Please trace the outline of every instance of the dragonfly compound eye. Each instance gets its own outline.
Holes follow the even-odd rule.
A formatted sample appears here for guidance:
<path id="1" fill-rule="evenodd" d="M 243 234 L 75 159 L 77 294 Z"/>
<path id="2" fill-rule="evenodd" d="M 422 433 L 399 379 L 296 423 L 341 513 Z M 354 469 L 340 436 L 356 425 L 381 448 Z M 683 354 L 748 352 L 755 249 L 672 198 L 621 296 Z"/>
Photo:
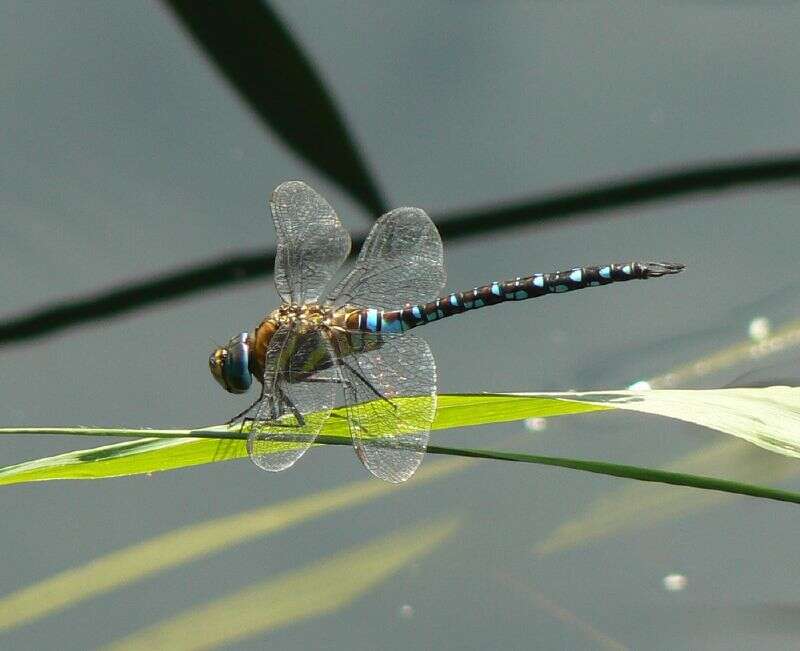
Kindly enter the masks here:
<path id="1" fill-rule="evenodd" d="M 249 366 L 249 357 L 250 351 L 248 337 L 248 333 L 243 333 L 231 339 L 226 347 L 216 349 L 209 358 L 209 367 L 213 377 L 226 391 L 237 394 L 247 392 L 252 382 L 252 377 Z"/>

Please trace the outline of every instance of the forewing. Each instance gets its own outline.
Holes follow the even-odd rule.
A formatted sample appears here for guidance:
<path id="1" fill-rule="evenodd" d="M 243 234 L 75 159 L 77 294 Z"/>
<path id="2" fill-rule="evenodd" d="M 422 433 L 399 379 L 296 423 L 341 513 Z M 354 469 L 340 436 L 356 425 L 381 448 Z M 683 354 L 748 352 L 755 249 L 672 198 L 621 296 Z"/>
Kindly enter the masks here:
<path id="1" fill-rule="evenodd" d="M 436 407 L 436 373 L 434 360 L 427 343 L 411 334 L 382 337 L 377 348 L 342 358 L 340 367 L 346 400 L 349 424 L 357 456 L 371 473 L 381 479 L 396 483 L 405 481 L 412 476 L 422 461 L 427 445 Z"/>
<path id="2" fill-rule="evenodd" d="M 287 181 L 278 186 L 273 193 L 270 202 L 271 210 L 277 233 L 277 248 L 275 266 L 275 282 L 277 290 L 284 301 L 299 304 L 317 300 L 320 295 L 349 254 L 351 242 L 349 234 L 342 225 L 333 209 L 321 195 L 301 181 Z"/>
<path id="3" fill-rule="evenodd" d="M 395 209 L 384 215 L 376 222 L 359 254 L 355 267 L 330 295 L 329 300 L 338 305 L 351 304 L 356 306 L 389 309 L 401 307 L 406 303 L 425 303 L 438 296 L 445 282 L 445 275 L 442 243 L 436 226 L 425 212 L 418 208 L 403 207 Z"/>
<path id="4" fill-rule="evenodd" d="M 320 431 L 334 404 L 339 381 L 338 371 L 332 362 L 334 354 L 327 336 L 320 330 L 304 331 L 293 328 L 281 328 L 274 334 L 267 351 L 264 384 L 264 398 L 257 407 L 248 440 L 248 452 L 253 462 L 264 470 L 279 471 L 290 467 L 306 452 Z"/>

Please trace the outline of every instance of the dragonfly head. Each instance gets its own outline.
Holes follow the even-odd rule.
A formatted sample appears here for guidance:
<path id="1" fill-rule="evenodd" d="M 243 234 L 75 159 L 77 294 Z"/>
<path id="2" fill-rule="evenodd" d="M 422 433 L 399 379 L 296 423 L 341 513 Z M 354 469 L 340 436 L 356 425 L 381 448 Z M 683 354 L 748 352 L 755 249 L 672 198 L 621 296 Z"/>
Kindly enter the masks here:
<path id="1" fill-rule="evenodd" d="M 249 334 L 245 332 L 233 337 L 226 346 L 216 348 L 209 357 L 209 368 L 214 379 L 228 392 L 238 394 L 246 392 L 252 383 L 252 376 L 249 363 L 250 353 L 250 341 Z"/>

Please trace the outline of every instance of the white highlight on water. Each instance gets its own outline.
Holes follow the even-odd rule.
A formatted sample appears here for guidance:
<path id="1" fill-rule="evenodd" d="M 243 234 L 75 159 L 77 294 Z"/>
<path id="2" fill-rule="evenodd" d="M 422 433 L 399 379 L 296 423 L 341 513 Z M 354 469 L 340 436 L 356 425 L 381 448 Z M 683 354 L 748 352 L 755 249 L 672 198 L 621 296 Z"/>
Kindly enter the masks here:
<path id="1" fill-rule="evenodd" d="M 664 577 L 662 581 L 664 589 L 670 592 L 676 592 L 684 590 L 686 588 L 688 581 L 686 576 L 681 574 L 671 574 Z"/>
<path id="2" fill-rule="evenodd" d="M 755 317 L 750 323 L 748 327 L 748 334 L 751 340 L 755 342 L 762 342 L 770 336 L 771 332 L 771 324 L 768 318 L 764 317 Z"/>
<path id="3" fill-rule="evenodd" d="M 525 420 L 524 425 L 527 430 L 531 432 L 540 432 L 545 430 L 547 426 L 546 418 L 533 417 Z"/>
<path id="4" fill-rule="evenodd" d="M 407 619 L 405 620 L 411 619 L 414 615 L 414 608 L 408 604 L 404 604 L 398 608 L 398 617 L 402 619 Z"/>

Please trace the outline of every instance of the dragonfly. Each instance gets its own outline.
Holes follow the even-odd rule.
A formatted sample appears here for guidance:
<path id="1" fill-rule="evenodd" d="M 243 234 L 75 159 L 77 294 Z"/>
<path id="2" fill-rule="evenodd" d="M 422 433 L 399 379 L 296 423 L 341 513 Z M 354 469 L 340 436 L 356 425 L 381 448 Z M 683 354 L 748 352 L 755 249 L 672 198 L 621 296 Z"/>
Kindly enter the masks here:
<path id="1" fill-rule="evenodd" d="M 255 377 L 261 385 L 259 397 L 249 408 L 228 422 L 249 423 L 247 447 L 251 460 L 267 472 L 289 469 L 310 447 L 330 417 L 346 418 L 357 457 L 372 475 L 392 483 L 407 481 L 423 460 L 436 410 L 436 364 L 428 344 L 409 330 L 478 308 L 630 280 L 652 278 L 679 273 L 685 265 L 666 262 L 631 262 L 572 268 L 566 271 L 533 274 L 441 296 L 446 277 L 441 237 L 429 216 L 421 208 L 399 207 L 376 220 L 351 271 L 335 284 L 334 279 L 350 253 L 351 239 L 332 206 L 303 181 L 286 181 L 275 189 L 269 202 L 277 234 L 274 282 L 282 303 L 251 332 L 242 332 L 210 354 L 209 365 L 212 376 L 226 391 L 237 394 L 249 391 Z"/>

